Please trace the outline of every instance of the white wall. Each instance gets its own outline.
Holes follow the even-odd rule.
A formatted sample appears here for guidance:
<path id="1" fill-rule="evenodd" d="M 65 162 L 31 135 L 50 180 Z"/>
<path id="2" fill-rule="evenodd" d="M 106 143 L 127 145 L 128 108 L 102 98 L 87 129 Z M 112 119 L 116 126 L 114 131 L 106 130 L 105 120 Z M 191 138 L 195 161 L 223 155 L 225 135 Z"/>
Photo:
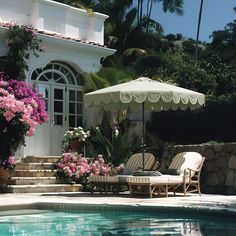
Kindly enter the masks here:
<path id="1" fill-rule="evenodd" d="M 104 21 L 108 16 L 98 13 L 89 14 L 84 10 L 76 8 L 71 7 L 67 5 L 54 2 L 50 0 L 0 0 L 0 21 L 5 21 L 7 22 L 14 21 L 18 24 L 26 25 L 30 25 L 40 30 L 45 31 L 55 32 L 61 34 L 71 37 L 85 40 L 98 43 L 102 45 L 104 44 Z"/>
<path id="2" fill-rule="evenodd" d="M 27 0 L 0 0 L 0 20 L 3 21 L 9 22 L 14 21 L 18 24 L 31 24 L 30 20 L 31 10 L 31 3 Z"/>
<path id="3" fill-rule="evenodd" d="M 78 66 L 82 71 L 87 72 L 95 72 L 99 71 L 101 66 L 100 61 L 102 57 L 111 55 L 116 51 L 111 49 L 107 48 L 98 47 L 91 45 L 75 42 L 59 39 L 60 38 L 49 37 L 45 35 L 38 35 L 39 38 L 42 39 L 42 43 L 46 48 L 45 53 L 40 53 L 38 58 L 31 56 L 28 62 L 29 69 L 30 71 L 40 67 L 44 67 L 46 65 L 51 61 L 64 61 L 70 64 L 71 63 Z"/>

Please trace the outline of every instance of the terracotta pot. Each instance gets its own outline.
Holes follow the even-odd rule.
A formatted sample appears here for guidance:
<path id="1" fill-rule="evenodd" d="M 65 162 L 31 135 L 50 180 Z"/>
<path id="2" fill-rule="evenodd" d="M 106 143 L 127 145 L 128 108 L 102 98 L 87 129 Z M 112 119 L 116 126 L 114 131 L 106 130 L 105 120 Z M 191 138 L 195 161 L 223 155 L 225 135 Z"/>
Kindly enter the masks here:
<path id="1" fill-rule="evenodd" d="M 76 140 L 72 140 L 74 141 L 71 141 L 69 145 L 70 147 L 70 151 L 73 152 L 78 152 L 78 150 L 80 146 L 80 142 Z"/>
<path id="2" fill-rule="evenodd" d="M 2 167 L 0 167 L 0 183 L 2 184 L 7 183 L 8 180 L 11 176 L 11 174 L 6 170 Z"/>

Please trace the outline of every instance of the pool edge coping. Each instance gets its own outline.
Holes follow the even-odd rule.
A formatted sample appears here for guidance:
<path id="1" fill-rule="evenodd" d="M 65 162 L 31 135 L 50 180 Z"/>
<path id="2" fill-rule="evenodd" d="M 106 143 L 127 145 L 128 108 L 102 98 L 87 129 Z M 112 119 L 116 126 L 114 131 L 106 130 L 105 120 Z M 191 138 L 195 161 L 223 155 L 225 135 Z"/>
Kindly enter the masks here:
<path id="1" fill-rule="evenodd" d="M 224 217 L 231 218 L 236 216 L 236 210 L 232 208 L 219 208 L 210 206 L 210 207 L 201 206 L 195 207 L 197 206 L 190 206 L 178 205 L 180 206 L 172 205 L 154 205 L 136 204 L 138 203 L 130 204 L 123 204 L 109 203 L 105 204 L 93 203 L 94 204 L 88 203 L 74 203 L 64 202 L 66 203 L 58 202 L 51 202 L 37 202 L 20 204 L 15 204 L 0 206 L 0 211 L 14 210 L 31 209 L 45 209 L 59 211 L 76 211 L 80 210 L 99 211 L 99 210 L 104 211 L 112 211 L 110 210 L 118 211 L 122 211 L 133 212 L 135 211 L 155 213 L 162 212 L 167 212 L 171 211 L 171 212 L 180 214 L 183 213 L 193 214 L 195 213 L 201 215 L 216 217 Z"/>

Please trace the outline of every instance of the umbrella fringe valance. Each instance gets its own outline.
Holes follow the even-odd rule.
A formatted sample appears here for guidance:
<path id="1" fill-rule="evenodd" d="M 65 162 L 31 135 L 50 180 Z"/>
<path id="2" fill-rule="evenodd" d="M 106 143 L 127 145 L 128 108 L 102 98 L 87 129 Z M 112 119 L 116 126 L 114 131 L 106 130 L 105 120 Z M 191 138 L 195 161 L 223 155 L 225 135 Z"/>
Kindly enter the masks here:
<path id="1" fill-rule="evenodd" d="M 144 106 L 145 110 L 162 111 L 172 110 L 174 111 L 179 110 L 183 110 L 183 111 L 188 109 L 193 110 L 200 108 L 205 103 L 197 101 L 196 103 L 186 103 L 186 101 L 182 102 L 182 100 L 180 100 L 177 104 L 173 101 L 172 101 L 168 103 L 161 100 L 160 100 L 155 103 L 146 101 L 144 102 Z M 90 105 L 86 103 L 87 108 L 88 107 L 101 107 L 106 111 L 114 109 L 128 109 L 128 107 L 131 111 L 135 111 L 140 110 L 140 105 L 143 103 L 129 103 L 113 102 L 110 101 L 109 103 L 100 101 L 102 102 L 98 103 L 91 103 Z"/>

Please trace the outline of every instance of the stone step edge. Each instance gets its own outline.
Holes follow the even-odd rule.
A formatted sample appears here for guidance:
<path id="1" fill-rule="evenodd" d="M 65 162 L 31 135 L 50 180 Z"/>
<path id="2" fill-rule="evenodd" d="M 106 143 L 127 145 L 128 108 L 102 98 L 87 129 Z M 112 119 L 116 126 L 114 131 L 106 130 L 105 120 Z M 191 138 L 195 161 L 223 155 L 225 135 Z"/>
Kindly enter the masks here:
<path id="1" fill-rule="evenodd" d="M 20 177 L 14 176 L 9 179 L 14 180 L 54 180 L 58 178 L 54 177 Z"/>
<path id="2" fill-rule="evenodd" d="M 39 184 L 35 185 L 9 185 L 5 186 L 8 188 L 12 188 L 12 189 L 16 188 L 20 189 L 27 188 L 38 188 L 42 187 L 43 188 L 58 187 L 65 187 L 70 186 L 79 187 L 83 186 L 80 184 Z"/>
<path id="3" fill-rule="evenodd" d="M 56 168 L 56 163 L 34 163 L 30 162 L 32 163 L 22 163 L 16 164 L 16 168 L 15 170 L 22 168 L 33 168 L 35 167 L 40 168 L 38 167 L 43 168 Z"/>
<path id="4" fill-rule="evenodd" d="M 33 169 L 27 170 L 17 169 L 13 171 L 16 172 L 56 172 L 57 170 L 56 169 L 52 169 L 48 170 L 49 169 L 39 170 L 31 170 Z"/>
<path id="5" fill-rule="evenodd" d="M 47 161 L 55 163 L 58 162 L 61 157 L 62 156 L 47 156 L 39 157 L 41 156 L 36 157 L 32 156 L 27 156 L 29 157 L 25 157 L 15 161 L 17 162 L 15 163 L 37 163 L 35 162 L 43 163 L 47 162 Z"/>
<path id="6" fill-rule="evenodd" d="M 31 165 L 29 164 L 36 165 L 55 165 L 55 163 L 51 162 L 43 162 L 45 163 L 41 162 L 30 162 L 24 163 L 26 162 L 19 162 L 21 163 L 17 163 L 16 166 L 21 165 Z"/>
<path id="7" fill-rule="evenodd" d="M 43 158 L 41 159 L 46 158 L 44 159 L 49 158 L 61 158 L 61 156 L 27 156 L 22 159 L 31 158 Z"/>

